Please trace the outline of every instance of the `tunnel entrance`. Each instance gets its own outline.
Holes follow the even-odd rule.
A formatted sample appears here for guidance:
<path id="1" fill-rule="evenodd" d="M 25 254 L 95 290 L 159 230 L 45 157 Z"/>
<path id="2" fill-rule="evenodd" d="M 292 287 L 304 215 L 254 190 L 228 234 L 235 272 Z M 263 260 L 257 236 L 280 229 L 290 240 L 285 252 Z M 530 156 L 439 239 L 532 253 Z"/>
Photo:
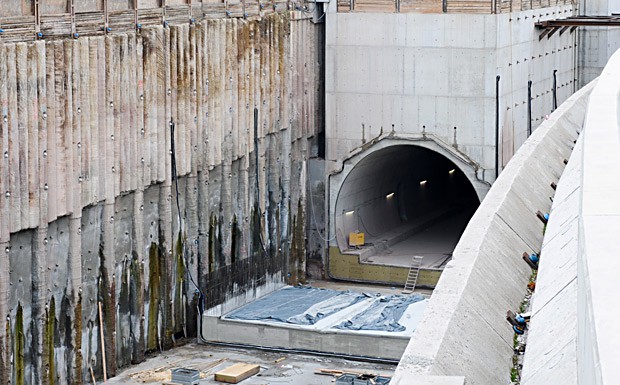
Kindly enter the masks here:
<path id="1" fill-rule="evenodd" d="M 336 199 L 334 217 L 337 243 L 341 253 L 359 255 L 359 263 L 409 267 L 413 256 L 422 256 L 422 268 L 442 269 L 449 260 L 456 245 L 466 226 L 479 204 L 479 199 L 473 185 L 461 169 L 447 157 L 433 150 L 415 145 L 394 145 L 377 150 L 359 161 L 350 171 L 343 182 Z"/>

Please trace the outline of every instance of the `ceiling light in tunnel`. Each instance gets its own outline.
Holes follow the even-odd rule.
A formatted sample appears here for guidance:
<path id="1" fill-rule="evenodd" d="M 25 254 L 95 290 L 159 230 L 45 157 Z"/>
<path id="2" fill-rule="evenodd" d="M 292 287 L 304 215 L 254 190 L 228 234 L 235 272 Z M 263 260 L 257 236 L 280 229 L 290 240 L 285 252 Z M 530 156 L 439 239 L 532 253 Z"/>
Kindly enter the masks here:
<path id="1" fill-rule="evenodd" d="M 427 184 L 427 180 L 424 180 L 420 181 L 420 186 L 423 186 Z"/>
<path id="2" fill-rule="evenodd" d="M 456 170 L 455 169 L 451 169 L 450 171 L 449 169 L 449 174 L 454 174 Z"/>
<path id="3" fill-rule="evenodd" d="M 388 199 L 392 198 L 395 194 L 393 191 L 392 193 L 390 193 L 386 195 L 386 199 Z"/>
<path id="4" fill-rule="evenodd" d="M 354 212 L 354 210 L 349 211 L 345 212 L 345 215 L 352 215 Z"/>

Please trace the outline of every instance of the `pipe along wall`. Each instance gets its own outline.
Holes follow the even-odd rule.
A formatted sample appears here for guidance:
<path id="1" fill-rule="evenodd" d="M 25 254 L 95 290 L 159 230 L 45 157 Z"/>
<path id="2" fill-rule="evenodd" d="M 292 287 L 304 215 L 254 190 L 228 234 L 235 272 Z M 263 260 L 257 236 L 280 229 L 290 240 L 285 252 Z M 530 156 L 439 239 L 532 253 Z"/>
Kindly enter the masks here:
<path id="1" fill-rule="evenodd" d="M 293 13 L 271 15 L 260 20 L 226 19 L 166 27 L 151 27 L 132 33 L 66 40 L 0 44 L 0 143 L 3 154 L 0 163 L 0 316 L 6 323 L 0 330 L 0 382 L 16 384 L 89 384 L 91 367 L 100 379 L 103 371 L 98 306 L 101 302 L 108 376 L 113 376 L 119 367 L 142 361 L 146 352 L 170 348 L 177 337 L 196 335 L 199 295 L 192 279 L 204 294 L 207 308 L 264 284 L 303 281 L 305 268 L 306 166 L 319 118 L 319 73 L 316 42 L 320 29 L 308 20 L 292 20 Z M 256 141 L 254 137 L 254 107 L 259 110 Z M 173 176 L 173 154 L 178 175 L 178 190 Z"/>

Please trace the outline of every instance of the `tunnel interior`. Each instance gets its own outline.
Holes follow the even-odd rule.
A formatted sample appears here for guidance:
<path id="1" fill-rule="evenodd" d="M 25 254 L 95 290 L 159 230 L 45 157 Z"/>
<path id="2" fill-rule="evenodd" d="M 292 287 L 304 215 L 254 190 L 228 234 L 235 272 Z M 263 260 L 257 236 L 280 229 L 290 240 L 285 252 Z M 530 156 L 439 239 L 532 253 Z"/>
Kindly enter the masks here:
<path id="1" fill-rule="evenodd" d="M 400 257 L 419 255 L 424 257 L 435 255 L 444 263 L 451 254 L 466 225 L 478 206 L 479 200 L 475 190 L 467 176 L 446 156 L 424 147 L 413 145 L 395 145 L 375 151 L 364 158 L 352 169 L 344 181 L 336 200 L 335 211 L 336 238 L 341 251 L 371 251 L 370 262 L 384 261 Z M 352 246 L 351 233 L 364 233 L 364 244 Z"/>

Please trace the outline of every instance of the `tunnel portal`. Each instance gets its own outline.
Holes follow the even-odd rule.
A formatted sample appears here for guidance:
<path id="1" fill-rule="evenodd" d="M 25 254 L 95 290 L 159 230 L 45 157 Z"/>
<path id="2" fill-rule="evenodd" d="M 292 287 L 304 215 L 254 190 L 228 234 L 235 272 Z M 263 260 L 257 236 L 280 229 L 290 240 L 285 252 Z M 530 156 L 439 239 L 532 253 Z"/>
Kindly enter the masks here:
<path id="1" fill-rule="evenodd" d="M 479 204 L 479 198 L 471 182 L 461 169 L 445 156 L 428 148 L 415 145 L 393 145 L 373 152 L 358 162 L 347 175 L 337 196 L 334 215 L 338 246 L 341 252 L 359 254 L 361 263 L 367 263 L 405 267 L 410 265 L 413 256 L 423 256 L 422 268 L 441 269 L 450 258 L 458 240 Z"/>

